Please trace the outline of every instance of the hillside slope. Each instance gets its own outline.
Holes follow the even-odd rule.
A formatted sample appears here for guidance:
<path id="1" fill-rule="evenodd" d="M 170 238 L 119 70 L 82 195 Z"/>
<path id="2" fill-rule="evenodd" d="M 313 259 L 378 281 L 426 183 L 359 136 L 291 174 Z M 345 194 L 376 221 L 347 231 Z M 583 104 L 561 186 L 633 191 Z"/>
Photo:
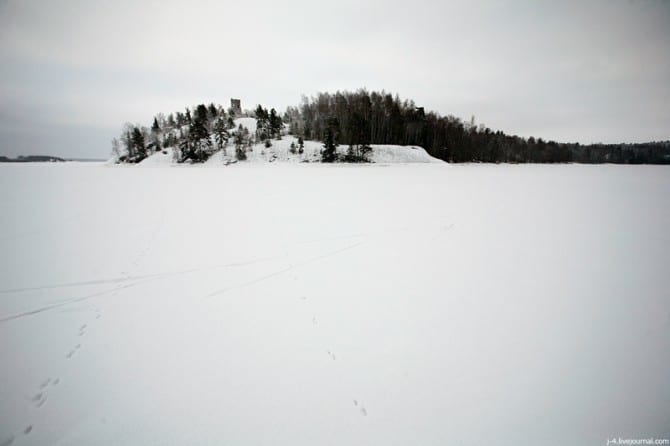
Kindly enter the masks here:
<path id="1" fill-rule="evenodd" d="M 304 141 L 304 150 L 302 154 L 297 153 L 298 143 L 298 138 L 291 135 L 284 135 L 281 140 L 271 140 L 271 146 L 266 148 L 264 143 L 253 144 L 246 154 L 248 159 L 243 162 L 256 163 L 261 162 L 287 162 L 291 163 L 312 162 L 320 162 L 321 157 L 320 153 L 323 148 L 323 143 L 316 141 Z M 430 156 L 423 148 L 416 146 L 384 145 L 370 145 L 373 149 L 368 158 L 371 163 L 443 163 L 445 162 Z M 154 153 L 138 164 L 147 167 L 164 166 L 174 164 L 174 156 L 172 147 Z M 220 150 L 213 154 L 204 164 L 210 166 L 231 164 L 236 162 L 234 145 L 231 138 L 225 150 Z M 236 128 L 230 131 L 236 132 L 239 125 L 246 127 L 252 135 L 256 129 L 256 120 L 252 118 L 239 118 L 234 121 Z M 336 151 L 343 155 L 347 153 L 348 145 L 339 145 Z M 291 143 L 295 146 L 296 153 L 291 153 Z"/>

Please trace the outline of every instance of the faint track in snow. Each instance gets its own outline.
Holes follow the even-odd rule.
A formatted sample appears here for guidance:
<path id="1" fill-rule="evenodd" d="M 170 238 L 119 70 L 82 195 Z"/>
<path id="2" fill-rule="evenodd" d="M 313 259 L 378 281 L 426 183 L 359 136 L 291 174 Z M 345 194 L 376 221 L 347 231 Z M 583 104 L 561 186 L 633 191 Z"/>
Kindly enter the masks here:
<path id="1" fill-rule="evenodd" d="M 387 236 L 390 234 L 401 233 L 410 230 L 410 225 L 403 225 L 379 230 L 349 234 L 336 235 L 305 240 L 296 242 L 295 244 L 302 245 L 320 243 L 358 238 L 379 238 Z"/>
<path id="2" fill-rule="evenodd" d="M 165 223 L 166 208 L 164 199 L 162 201 L 160 216 L 156 220 L 156 222 L 153 228 L 150 232 L 150 237 L 146 238 L 144 244 L 143 248 L 139 250 L 136 254 L 134 259 L 131 263 L 131 269 L 135 271 L 155 243 L 159 233 L 163 230 Z"/>
<path id="3" fill-rule="evenodd" d="M 434 241 L 442 237 L 444 234 L 452 229 L 453 229 L 454 225 L 453 223 L 451 224 L 443 227 L 439 229 L 437 233 L 431 240 Z"/>
<path id="4" fill-rule="evenodd" d="M 167 272 L 161 272 L 131 276 L 125 275 L 109 278 L 61 283 L 28 287 L 0 289 L 0 294 L 19 293 L 33 291 L 39 291 L 62 288 L 109 284 L 117 284 L 130 281 L 173 276 L 195 273 L 202 271 L 251 265 L 267 261 L 274 260 L 285 257 L 284 255 L 273 256 L 219 265 L 210 266 Z M 378 236 L 381 234 L 361 233 L 347 235 L 337 236 L 315 239 L 299 242 L 296 244 L 309 244 L 318 243 L 356 238 L 368 238 L 372 236 Z M 404 226 L 399 228 L 391 229 L 382 232 L 387 233 L 402 232 L 408 230 L 409 226 Z M 447 227 L 442 228 L 440 232 L 433 238 L 438 239 L 443 233 L 453 228 L 453 223 Z M 326 254 L 325 257 L 339 253 L 340 249 L 330 254 Z M 301 266 L 307 263 L 295 264 L 291 268 Z M 314 261 L 319 260 L 321 256 L 311 259 Z M 277 274 L 288 271 L 288 269 L 275 273 Z M 364 242 L 362 241 L 351 246 L 356 246 Z"/>
<path id="5" fill-rule="evenodd" d="M 288 272 L 300 267 L 304 266 L 355 248 L 365 243 L 361 241 L 352 245 L 332 251 L 326 253 L 318 256 L 313 257 L 298 263 L 294 264 L 282 269 L 241 284 L 217 290 L 205 296 L 207 298 L 226 293 L 226 292 L 256 284 Z"/>
<path id="6" fill-rule="evenodd" d="M 354 238 L 362 238 L 371 236 L 373 234 L 369 233 L 361 233 L 346 235 L 327 237 L 320 238 L 316 239 L 312 239 L 304 241 L 298 242 L 295 244 L 310 244 L 342 240 L 346 240 Z"/>
<path id="7" fill-rule="evenodd" d="M 35 309 L 13 314 L 0 317 L 0 323 L 8 322 L 8 321 L 37 314 L 71 304 L 83 301 L 115 292 L 120 290 L 134 287 L 150 280 L 155 280 L 155 278 L 150 278 L 148 279 L 144 279 L 124 286 L 106 290 L 83 296 L 69 299 L 56 303 L 43 306 Z"/>
<path id="8" fill-rule="evenodd" d="M 0 294 L 4 294 L 46 290 L 62 288 L 95 285 L 112 284 L 116 284 L 130 281 L 181 275 L 199 272 L 209 270 L 245 266 L 272 260 L 276 260 L 285 256 L 272 256 L 248 261 L 236 262 L 220 265 L 209 266 L 169 272 L 155 273 L 133 276 L 121 276 L 112 278 L 86 281 L 81 281 L 22 288 L 4 289 L 0 290 Z"/>
<path id="9" fill-rule="evenodd" d="M 120 277 L 112 279 L 108 279 L 60 284 L 48 286 L 17 289 L 11 290 L 0 290 L 0 294 L 60 288 L 112 283 L 119 284 L 131 281 L 130 283 L 84 296 L 80 297 L 67 299 L 22 312 L 3 316 L 0 316 L 0 323 L 20 318 L 37 314 L 104 295 L 110 294 L 139 285 L 146 282 L 163 278 L 195 273 L 208 270 L 245 266 L 254 264 L 283 257 L 282 255 L 264 258 L 215 266 L 198 268 L 166 273 L 160 273 L 128 277 Z"/>
<path id="10" fill-rule="evenodd" d="M 46 290 L 62 288 L 95 285 L 99 285 L 113 283 L 119 283 L 121 282 L 158 276 L 156 274 L 151 274 L 147 275 L 130 277 L 121 277 L 95 280 L 72 282 L 39 286 L 9 289 L 0 290 L 0 294 L 18 293 L 22 292 Z"/>

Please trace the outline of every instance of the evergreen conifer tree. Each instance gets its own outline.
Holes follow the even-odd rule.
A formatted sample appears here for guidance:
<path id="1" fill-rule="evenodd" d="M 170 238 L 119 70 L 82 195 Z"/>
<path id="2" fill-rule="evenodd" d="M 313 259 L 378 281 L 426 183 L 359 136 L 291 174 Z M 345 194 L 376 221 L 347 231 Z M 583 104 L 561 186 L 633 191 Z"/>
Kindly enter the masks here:
<path id="1" fill-rule="evenodd" d="M 256 120 L 257 124 L 256 129 L 256 134 L 257 138 L 263 141 L 270 136 L 269 116 L 267 110 L 265 109 L 259 104 L 255 112 Z"/>
<path id="2" fill-rule="evenodd" d="M 336 154 L 338 132 L 339 128 L 339 122 L 337 118 L 332 117 L 327 120 L 327 124 L 326 128 L 324 132 L 324 148 L 322 152 L 322 162 L 335 162 L 337 159 L 337 152 Z"/>
<path id="3" fill-rule="evenodd" d="M 274 108 L 272 108 L 268 117 L 268 123 L 271 137 L 276 137 L 277 139 L 281 139 L 281 129 L 283 124 L 281 119 Z"/>
<path id="4" fill-rule="evenodd" d="M 334 162 L 336 159 L 336 146 L 334 138 L 334 133 L 331 127 L 327 127 L 325 131 L 324 140 L 324 144 L 322 154 L 322 162 Z"/>
<path id="5" fill-rule="evenodd" d="M 210 104 L 208 107 L 208 111 L 210 119 L 215 119 L 218 115 L 218 110 L 214 103 L 210 103 Z"/>
<path id="6" fill-rule="evenodd" d="M 147 157 L 144 135 L 139 127 L 135 126 L 133 129 L 131 138 L 132 146 L 134 150 L 135 156 L 133 162 L 138 162 Z"/>
<path id="7" fill-rule="evenodd" d="M 216 120 L 213 130 L 218 149 L 223 149 L 224 155 L 227 155 L 225 147 L 230 136 L 228 132 L 226 120 L 222 116 Z"/>

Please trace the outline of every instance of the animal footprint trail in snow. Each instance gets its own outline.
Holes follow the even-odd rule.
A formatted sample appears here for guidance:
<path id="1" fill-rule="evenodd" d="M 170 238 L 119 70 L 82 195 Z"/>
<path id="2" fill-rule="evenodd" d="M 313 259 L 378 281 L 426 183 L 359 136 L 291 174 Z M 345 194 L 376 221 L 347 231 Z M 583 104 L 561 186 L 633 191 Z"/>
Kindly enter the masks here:
<path id="1" fill-rule="evenodd" d="M 38 392 L 32 399 L 32 400 L 35 404 L 35 406 L 39 408 L 43 406 L 47 399 L 45 392 Z"/>
<path id="2" fill-rule="evenodd" d="M 47 399 L 46 391 L 48 387 L 51 382 L 51 378 L 47 378 L 46 380 L 41 383 L 36 394 L 31 399 L 37 408 L 39 408 L 43 406 Z"/>
<path id="3" fill-rule="evenodd" d="M 49 377 L 39 384 L 37 393 L 30 399 L 37 409 L 41 408 L 46 402 L 48 398 L 47 392 L 49 388 L 57 386 L 60 382 L 60 377 L 53 378 Z M 12 444 L 16 438 L 13 434 L 9 437 L 4 439 L 0 439 L 0 446 L 8 446 Z M 22 435 L 29 435 L 33 430 L 35 425 L 31 424 L 23 428 Z M 72 354 L 82 346 L 79 344 L 68 354 L 70 358 Z"/>
<path id="4" fill-rule="evenodd" d="M 70 350 L 66 356 L 67 359 L 69 359 L 73 357 L 77 351 L 81 348 L 81 344 L 77 344 L 72 350 Z"/>
<path id="5" fill-rule="evenodd" d="M 366 408 L 361 404 L 359 405 L 359 401 L 355 399 L 354 398 L 353 403 L 355 407 L 359 407 L 360 406 L 360 411 L 363 416 L 367 416 L 368 413 Z"/>

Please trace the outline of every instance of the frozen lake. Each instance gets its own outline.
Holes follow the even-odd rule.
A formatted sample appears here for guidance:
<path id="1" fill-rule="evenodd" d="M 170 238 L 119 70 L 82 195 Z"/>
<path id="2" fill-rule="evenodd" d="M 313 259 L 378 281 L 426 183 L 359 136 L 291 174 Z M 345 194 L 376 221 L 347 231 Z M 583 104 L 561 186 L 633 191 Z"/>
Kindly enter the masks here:
<path id="1" fill-rule="evenodd" d="M 238 165 L 227 168 L 185 167 L 138 168 L 85 163 L 0 165 L 0 445 L 145 445 L 149 444 L 304 445 L 538 445 L 606 445 L 606 438 L 670 438 L 670 168 L 658 166 L 514 165 Z"/>

